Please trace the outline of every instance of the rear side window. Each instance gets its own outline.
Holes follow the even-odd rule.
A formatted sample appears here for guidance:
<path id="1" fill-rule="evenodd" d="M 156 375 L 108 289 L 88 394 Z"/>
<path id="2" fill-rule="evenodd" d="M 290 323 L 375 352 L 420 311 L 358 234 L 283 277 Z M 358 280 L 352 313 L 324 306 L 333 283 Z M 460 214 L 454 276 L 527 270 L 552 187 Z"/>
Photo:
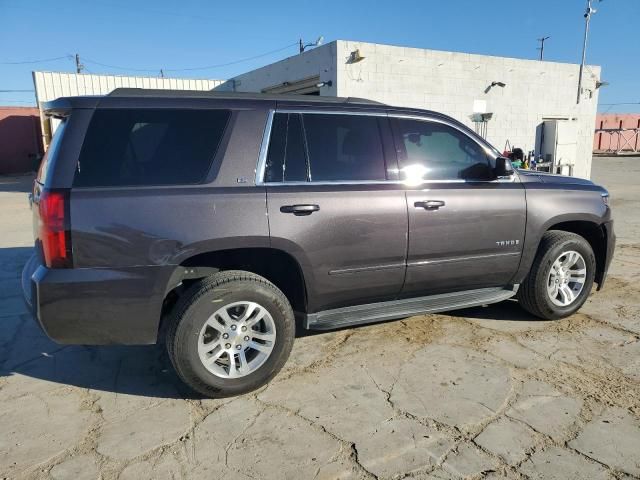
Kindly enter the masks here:
<path id="1" fill-rule="evenodd" d="M 46 183 L 49 173 L 51 167 L 60 145 L 67 124 L 67 120 L 63 119 L 56 129 L 52 139 L 42 160 L 38 171 L 36 179 L 39 183 L 44 185 Z"/>
<path id="2" fill-rule="evenodd" d="M 364 115 L 306 113 L 276 113 L 273 120 L 269 148 L 266 161 L 264 180 L 268 182 L 293 182 L 308 181 L 312 182 L 335 181 L 386 181 L 386 169 L 378 117 Z"/>
<path id="3" fill-rule="evenodd" d="M 272 126 L 271 137 L 265 170 L 265 182 L 307 181 L 307 164 L 301 119 L 299 114 L 276 113 L 274 117 Z"/>
<path id="4" fill-rule="evenodd" d="M 152 185 L 195 184 L 201 182 L 206 177 L 223 135 L 230 116 L 230 110 L 149 110 L 116 109 L 96 111 L 90 123 L 81 152 L 74 180 L 75 187 L 139 186 Z"/>
<path id="5" fill-rule="evenodd" d="M 362 115 L 324 114 L 304 114 L 303 117 L 309 156 L 311 181 L 373 181 L 386 179 L 386 171 L 382 143 L 378 121 L 378 117 Z"/>

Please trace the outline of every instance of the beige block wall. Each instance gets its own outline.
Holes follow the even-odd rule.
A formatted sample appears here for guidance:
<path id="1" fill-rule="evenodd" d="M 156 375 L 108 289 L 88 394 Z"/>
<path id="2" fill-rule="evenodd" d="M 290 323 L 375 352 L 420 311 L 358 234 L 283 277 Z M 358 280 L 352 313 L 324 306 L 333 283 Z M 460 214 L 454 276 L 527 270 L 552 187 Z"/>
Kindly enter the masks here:
<path id="1" fill-rule="evenodd" d="M 585 69 L 583 87 L 592 91 L 591 99 L 587 90 L 579 105 L 576 104 L 578 65 L 430 50 L 348 41 L 337 41 L 337 95 L 365 97 L 391 105 L 422 108 L 438 111 L 451 116 L 473 128 L 469 115 L 473 114 L 474 100 L 484 100 L 487 104 L 487 111 L 495 113 L 488 125 L 486 138 L 502 152 L 506 141 L 527 151 L 536 148 L 536 129 L 545 118 L 562 117 L 573 119 L 577 125 L 577 148 L 574 175 L 589 178 L 591 169 L 591 158 L 598 93 L 594 82 L 600 78 L 600 67 L 591 66 Z M 356 48 L 365 59 L 360 62 L 351 64 L 346 61 Z M 485 89 L 495 80 L 507 84 L 504 88 L 496 86 L 485 93 Z"/>
<path id="2" fill-rule="evenodd" d="M 321 87 L 320 94 L 324 96 L 361 97 L 379 101 L 391 105 L 429 109 L 448 114 L 473 128 L 469 115 L 473 113 L 474 100 L 487 100 L 487 111 L 495 113 L 487 128 L 487 139 L 502 152 L 507 138 L 512 145 L 527 151 L 536 148 L 536 131 L 545 118 L 569 118 L 577 124 L 577 147 L 576 162 L 573 175 L 589 178 L 598 93 L 594 83 L 600 76 L 600 68 L 593 66 L 586 68 L 584 76 L 584 88 L 592 92 L 591 99 L 586 93 L 580 105 L 576 105 L 578 65 L 430 50 L 339 40 L 240 75 L 226 82 L 216 89 L 259 92 L 263 89 L 316 76 L 322 81 L 333 81 L 332 87 Z M 348 63 L 349 54 L 357 48 L 365 58 L 360 63 Z M 494 87 L 485 94 L 485 89 L 494 81 L 505 82 L 505 88 Z"/>

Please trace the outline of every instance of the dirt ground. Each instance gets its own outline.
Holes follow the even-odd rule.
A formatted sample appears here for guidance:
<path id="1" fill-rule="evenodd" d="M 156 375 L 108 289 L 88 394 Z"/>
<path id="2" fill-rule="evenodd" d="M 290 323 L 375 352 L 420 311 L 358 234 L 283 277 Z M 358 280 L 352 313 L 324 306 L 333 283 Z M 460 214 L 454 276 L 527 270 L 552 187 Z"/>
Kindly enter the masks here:
<path id="1" fill-rule="evenodd" d="M 208 479 L 405 478 L 428 479 L 479 478 L 640 479 L 640 158 L 596 158 L 592 178 L 610 188 L 619 244 L 605 289 L 592 295 L 580 313 L 559 322 L 536 321 L 513 302 L 439 315 L 431 315 L 297 339 L 289 363 L 270 385 L 250 395 L 224 400 L 201 400 L 188 396 L 174 374 L 161 347 L 88 347 L 55 345 L 44 336 L 24 311 L 18 276 L 31 248 L 31 221 L 26 199 L 29 178 L 0 178 L 0 478 L 110 479 L 173 478 Z"/>

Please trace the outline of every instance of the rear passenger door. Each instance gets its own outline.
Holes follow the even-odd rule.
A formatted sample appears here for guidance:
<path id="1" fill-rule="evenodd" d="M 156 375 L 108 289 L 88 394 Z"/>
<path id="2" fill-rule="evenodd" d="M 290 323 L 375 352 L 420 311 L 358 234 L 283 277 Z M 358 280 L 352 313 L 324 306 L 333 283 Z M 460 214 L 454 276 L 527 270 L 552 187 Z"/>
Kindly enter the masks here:
<path id="1" fill-rule="evenodd" d="M 395 163 L 395 154 L 387 117 L 385 113 L 293 110 L 280 110 L 273 114 L 268 149 L 264 149 L 257 181 L 266 184 L 269 222 L 272 246 L 290 253 L 301 265 L 305 278 L 310 313 L 326 309 L 394 298 L 399 294 L 404 279 L 407 238 L 407 207 L 403 189 L 396 183 L 397 167 Z"/>

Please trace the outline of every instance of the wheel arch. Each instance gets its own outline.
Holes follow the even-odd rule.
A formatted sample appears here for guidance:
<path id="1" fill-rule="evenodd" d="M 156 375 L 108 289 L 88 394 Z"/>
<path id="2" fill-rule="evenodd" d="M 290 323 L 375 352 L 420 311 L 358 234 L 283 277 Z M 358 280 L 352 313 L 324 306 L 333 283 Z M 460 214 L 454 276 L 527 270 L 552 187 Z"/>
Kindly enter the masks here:
<path id="1" fill-rule="evenodd" d="M 608 235 L 606 229 L 606 224 L 600 216 L 588 214 L 577 215 L 573 214 L 556 216 L 539 225 L 528 223 L 523 252 L 518 271 L 511 281 L 518 284 L 522 283 L 529 273 L 539 248 L 544 234 L 549 231 L 556 230 L 577 234 L 584 238 L 590 245 L 596 258 L 596 270 L 595 281 L 600 290 L 606 272 L 607 248 Z"/>
<path id="2" fill-rule="evenodd" d="M 282 250 L 268 247 L 243 247 L 222 249 L 202 252 L 183 259 L 171 275 L 166 287 L 162 311 L 163 319 L 176 302 L 183 290 L 191 283 L 220 271 L 229 270 L 243 270 L 257 274 L 267 279 L 282 291 L 291 304 L 294 312 L 305 313 L 307 304 L 307 286 L 302 268 L 298 261 L 290 254 Z"/>
<path id="3" fill-rule="evenodd" d="M 587 220 L 573 220 L 556 223 L 548 227 L 546 231 L 557 230 L 576 234 L 584 238 L 590 245 L 594 253 L 596 261 L 596 268 L 595 281 L 598 285 L 599 290 L 606 268 L 607 240 L 607 234 L 603 225 Z"/>

